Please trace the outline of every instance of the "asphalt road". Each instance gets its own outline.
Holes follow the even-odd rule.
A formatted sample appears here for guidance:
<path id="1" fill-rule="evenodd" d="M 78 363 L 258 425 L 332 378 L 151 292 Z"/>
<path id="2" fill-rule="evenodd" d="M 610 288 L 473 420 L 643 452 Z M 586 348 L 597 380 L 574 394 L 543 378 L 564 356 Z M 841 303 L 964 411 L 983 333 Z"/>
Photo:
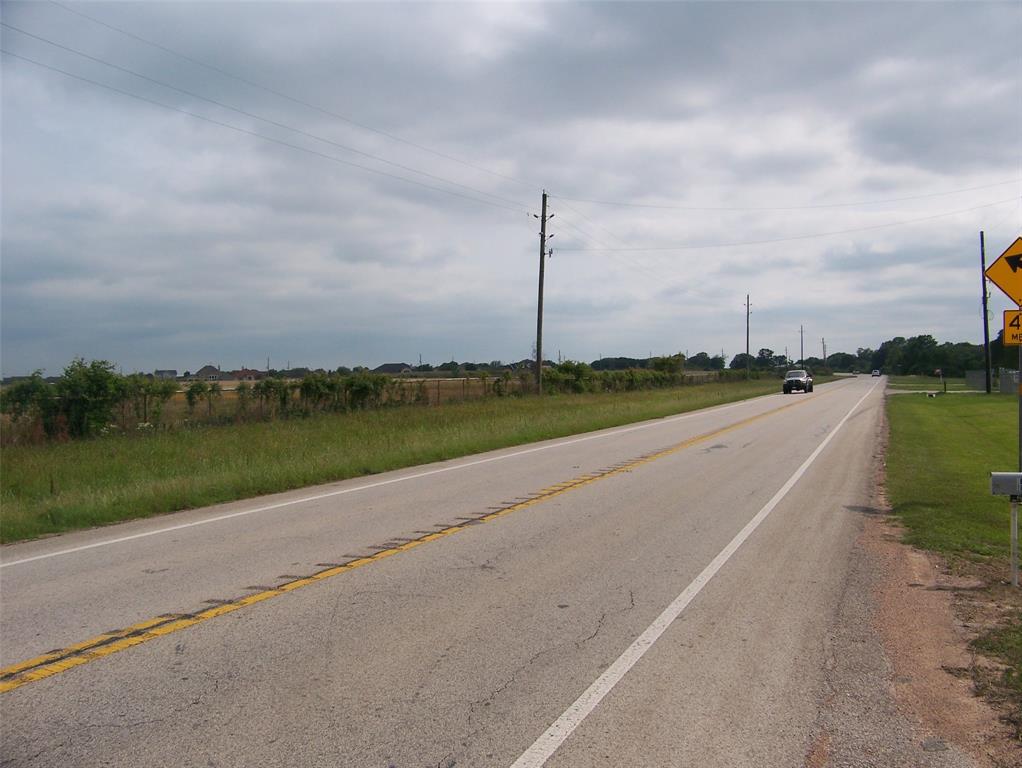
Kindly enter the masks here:
<path id="1" fill-rule="evenodd" d="M 829 674 L 862 515 L 869 512 L 883 379 L 862 377 L 821 386 L 812 395 L 775 395 L 662 420 L 351 481 L 2 548 L 0 570 L 0 731 L 3 766 L 441 766 L 800 766 L 811 749 L 823 701 L 834 693 Z"/>

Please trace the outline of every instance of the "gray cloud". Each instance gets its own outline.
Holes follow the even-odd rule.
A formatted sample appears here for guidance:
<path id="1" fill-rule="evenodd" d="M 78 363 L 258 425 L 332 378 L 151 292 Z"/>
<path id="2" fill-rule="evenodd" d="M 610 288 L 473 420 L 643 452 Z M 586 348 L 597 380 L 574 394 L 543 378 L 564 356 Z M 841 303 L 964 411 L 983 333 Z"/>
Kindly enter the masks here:
<path id="1" fill-rule="evenodd" d="M 168 54 L 47 3 L 4 2 L 3 21 L 193 93 L 302 130 L 296 133 L 76 57 L 6 28 L 0 32 L 4 49 L 309 151 L 304 152 L 129 98 L 5 57 L 2 96 L 2 367 L 4 375 L 62 367 L 74 354 L 111 359 L 130 369 L 294 362 L 316 366 L 424 359 L 521 359 L 533 346 L 537 248 L 539 186 L 570 197 L 697 207 L 797 206 L 906 197 L 1016 180 L 1013 185 L 896 203 L 789 211 L 693 211 L 606 206 L 554 198 L 545 346 L 574 357 L 744 348 L 744 295 L 753 294 L 755 345 L 781 349 L 803 323 L 834 350 L 876 345 L 890 336 L 927 332 L 946 340 L 977 339 L 977 231 L 987 230 L 990 258 L 1017 236 L 1022 217 L 1018 202 L 911 225 L 755 246 L 671 251 L 570 251 L 583 246 L 637 247 L 744 242 L 868 227 L 974 207 L 1020 194 L 1022 59 L 1017 51 L 1022 11 L 1016 3 L 496 3 L 74 3 L 73 8 L 297 99 L 494 171 L 496 175 L 431 154 Z M 346 150 L 338 143 L 472 188 L 418 175 Z"/>

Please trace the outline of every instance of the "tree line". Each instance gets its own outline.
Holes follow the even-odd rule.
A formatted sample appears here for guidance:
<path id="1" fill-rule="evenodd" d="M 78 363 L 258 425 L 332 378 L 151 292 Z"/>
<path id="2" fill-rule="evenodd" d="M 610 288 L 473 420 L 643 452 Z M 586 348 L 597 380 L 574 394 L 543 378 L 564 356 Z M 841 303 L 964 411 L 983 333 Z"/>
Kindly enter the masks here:
<path id="1" fill-rule="evenodd" d="M 121 430 L 130 424 L 141 433 L 159 428 L 169 402 L 179 390 L 177 381 L 156 379 L 140 374 L 120 375 L 108 361 L 75 358 L 55 381 L 44 380 L 40 371 L 0 391 L 0 412 L 6 415 L 5 431 L 16 428 L 29 432 L 29 439 L 67 440 L 103 435 L 120 423 Z M 188 416 L 194 423 L 284 418 L 405 404 L 429 404 L 425 381 L 407 381 L 363 369 L 340 368 L 333 372 L 313 371 L 296 380 L 271 376 L 252 383 L 241 381 L 233 392 L 233 413 L 221 413 L 219 404 L 225 394 L 218 382 L 188 382 L 182 390 Z M 718 381 L 745 378 L 747 368 L 756 377 L 783 372 L 793 362 L 763 347 L 755 357 L 739 354 L 726 369 L 724 357 L 700 352 L 690 358 L 680 354 L 643 359 L 603 358 L 590 364 L 570 360 L 544 365 L 544 392 L 554 394 L 630 391 L 680 386 L 693 381 L 692 370 L 705 371 Z M 879 370 L 896 375 L 933 375 L 938 369 L 946 376 L 963 377 L 966 370 L 981 370 L 984 363 L 981 344 L 938 342 L 930 335 L 891 338 L 876 349 L 858 348 L 855 354 L 841 352 L 828 355 L 826 360 L 810 357 L 801 364 L 817 373 Z M 492 374 L 481 366 L 473 374 L 481 380 L 483 395 L 503 396 L 528 392 L 532 384 L 532 371 L 525 367 Z M 1014 367 L 1018 357 L 1014 347 L 1005 347 L 1000 333 L 991 345 L 993 367 Z"/>
<path id="2" fill-rule="evenodd" d="M 139 374 L 121 375 L 109 361 L 74 359 L 56 379 L 44 379 L 40 371 L 4 388 L 0 394 L 0 410 L 5 416 L 5 442 L 79 439 L 103 435 L 113 431 L 144 433 L 166 427 L 167 405 L 181 391 L 188 424 L 206 424 L 299 417 L 320 413 L 370 409 L 388 405 L 429 404 L 432 387 L 426 380 L 410 381 L 361 369 L 308 372 L 298 380 L 272 376 L 253 382 L 240 382 L 230 393 L 230 409 L 224 406 L 225 391 L 219 382 L 193 381 L 182 384 Z M 544 366 L 544 389 L 547 394 L 598 392 L 618 392 L 679 386 L 693 380 L 686 376 L 684 355 L 649 358 L 643 368 L 599 370 L 585 363 L 570 361 Z M 485 369 L 475 372 L 484 396 L 522 395 L 534 388 L 533 373 L 528 367 L 492 375 Z M 731 378 L 729 371 L 714 372 L 714 378 Z M 183 416 L 180 401 L 173 412 Z"/>
<path id="3" fill-rule="evenodd" d="M 50 439 L 60 441 L 98 436 L 131 423 L 139 433 L 159 428 L 167 405 L 180 390 L 177 381 L 157 379 L 141 374 L 120 375 L 109 361 L 75 358 L 54 381 L 46 381 L 38 371 L 0 391 L 0 411 L 9 418 L 7 426 L 29 431 L 28 440 Z M 314 411 L 359 409 L 380 406 L 389 393 L 393 402 L 408 401 L 404 386 L 398 394 L 395 385 L 401 385 L 387 376 L 360 371 L 346 375 L 338 373 L 310 373 L 298 381 L 272 377 L 252 383 L 241 382 L 234 391 L 234 412 L 228 419 L 239 420 L 306 415 Z M 197 409 L 204 410 L 207 424 L 222 415 L 215 412 L 224 392 L 218 382 L 193 381 L 183 391 L 189 417 L 195 417 Z"/>
<path id="4" fill-rule="evenodd" d="M 937 371 L 948 377 L 964 377 L 967 370 L 982 370 L 984 365 L 983 345 L 964 342 L 954 343 L 948 342 L 940 343 L 931 335 L 925 334 L 907 338 L 898 336 L 883 342 L 877 349 L 858 348 L 855 353 L 840 352 L 829 354 L 826 359 L 810 356 L 801 361 L 793 361 L 767 348 L 760 349 L 755 356 L 740 353 L 734 357 L 729 365 L 729 369 L 763 371 L 783 369 L 794 366 L 806 368 L 815 372 L 863 372 L 877 370 L 896 375 L 935 375 Z M 1004 347 L 1002 330 L 991 343 L 991 366 L 996 369 L 1000 367 L 1015 369 L 1018 361 L 1017 352 L 1013 347 Z"/>

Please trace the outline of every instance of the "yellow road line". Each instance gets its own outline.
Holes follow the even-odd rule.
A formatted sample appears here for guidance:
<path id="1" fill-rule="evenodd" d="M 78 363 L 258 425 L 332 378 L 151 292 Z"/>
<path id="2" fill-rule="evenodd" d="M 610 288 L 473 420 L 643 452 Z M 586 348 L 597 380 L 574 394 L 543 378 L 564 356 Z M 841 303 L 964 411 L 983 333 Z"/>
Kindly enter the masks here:
<path id="1" fill-rule="evenodd" d="M 441 539 L 466 529 L 469 525 L 456 524 L 338 566 L 331 566 L 306 577 L 297 578 L 273 588 L 239 598 L 190 614 L 169 614 L 139 622 L 128 627 L 101 635 L 65 648 L 5 667 L 0 669 L 0 693 L 8 692 L 28 683 L 43 679 L 75 667 L 263 601 L 370 564 L 429 542 Z M 570 480 L 549 485 L 528 498 L 472 519 L 476 523 L 488 522 L 516 511 L 525 509 L 606 478 L 621 474 L 733 431 L 806 402 L 814 400 L 799 400 L 742 420 L 725 427 L 691 438 L 669 447 L 614 466 L 604 471 L 586 473 Z"/>

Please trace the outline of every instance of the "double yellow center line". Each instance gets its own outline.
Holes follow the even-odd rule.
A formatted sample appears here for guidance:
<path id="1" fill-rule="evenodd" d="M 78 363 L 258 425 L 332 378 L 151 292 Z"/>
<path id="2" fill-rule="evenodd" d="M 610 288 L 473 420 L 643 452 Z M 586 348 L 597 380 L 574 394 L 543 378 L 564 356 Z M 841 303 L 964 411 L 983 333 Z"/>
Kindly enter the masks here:
<path id="1" fill-rule="evenodd" d="M 276 587 L 224 602 L 198 612 L 185 614 L 167 614 L 100 635 L 89 640 L 0 669 L 0 693 L 8 692 L 28 683 L 44 679 L 73 668 L 212 619 L 368 565 L 459 532 L 474 524 L 486 523 L 513 512 L 533 506 L 569 492 L 674 454 L 810 400 L 800 400 L 745 419 L 722 428 L 686 440 L 659 451 L 641 456 L 600 471 L 584 474 L 567 481 L 548 486 L 523 500 L 465 520 L 464 524 L 451 525 L 342 564 L 327 567 L 308 576 L 291 580 Z"/>

